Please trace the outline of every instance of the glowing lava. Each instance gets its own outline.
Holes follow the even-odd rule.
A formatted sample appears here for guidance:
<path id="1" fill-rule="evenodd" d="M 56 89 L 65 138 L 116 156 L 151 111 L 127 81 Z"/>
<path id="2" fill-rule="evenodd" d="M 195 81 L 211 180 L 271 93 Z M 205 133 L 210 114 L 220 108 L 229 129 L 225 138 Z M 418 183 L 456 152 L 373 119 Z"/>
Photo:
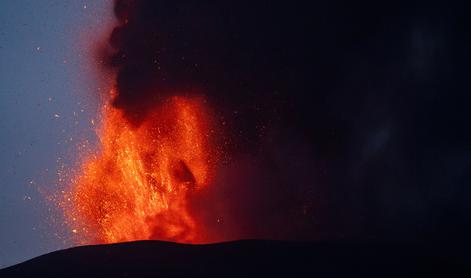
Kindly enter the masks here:
<path id="1" fill-rule="evenodd" d="M 136 240 L 155 239 L 182 242 L 200 242 L 205 229 L 197 223 L 189 208 L 189 201 L 193 193 L 209 185 L 217 156 L 212 149 L 211 136 L 212 124 L 210 112 L 204 99 L 196 97 L 170 97 L 150 112 L 139 126 L 132 126 L 124 117 L 122 111 L 108 105 L 103 108 L 101 126 L 98 131 L 101 147 L 99 153 L 91 156 L 83 162 L 80 172 L 76 177 L 72 185 L 70 203 L 66 209 L 66 215 L 73 232 L 78 235 L 81 243 L 110 243 Z"/>

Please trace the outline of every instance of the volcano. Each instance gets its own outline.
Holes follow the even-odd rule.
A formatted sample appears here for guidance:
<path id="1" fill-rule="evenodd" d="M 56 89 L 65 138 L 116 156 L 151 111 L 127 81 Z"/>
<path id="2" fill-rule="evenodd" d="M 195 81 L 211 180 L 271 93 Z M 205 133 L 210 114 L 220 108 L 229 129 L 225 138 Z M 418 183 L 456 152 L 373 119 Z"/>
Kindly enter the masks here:
<path id="1" fill-rule="evenodd" d="M 362 4 L 340 2 L 295 4 L 234 1 L 216 3 L 188 1 L 178 3 L 144 0 L 115 0 L 114 5 L 115 24 L 98 56 L 101 69 L 112 78 L 104 96 L 103 108 L 97 122 L 98 149 L 81 159 L 58 205 L 64 211 L 65 221 L 75 245 L 112 244 L 79 247 L 47 255 L 4 271 L 13 274 L 99 275 L 222 276 L 270 275 L 369 276 L 453 276 L 468 272 L 465 255 L 455 247 L 436 242 L 450 239 L 467 241 L 471 230 L 470 208 L 470 133 L 468 127 L 470 97 L 467 71 L 470 42 L 462 42 L 469 19 L 460 5 L 450 6 L 445 13 L 441 4 L 427 6 L 397 2 L 387 5 L 373 1 Z M 275 241 L 232 241 L 248 238 L 265 239 Z"/>
<path id="2" fill-rule="evenodd" d="M 470 277 L 469 253 L 465 253 L 463 245 L 432 243 L 428 244 L 388 242 L 360 242 L 356 241 L 316 242 L 244 240 L 206 245 L 193 245 L 156 241 L 140 241 L 105 245 L 83 246 L 50 253 L 0 271 L 1 277 L 125 277 L 291 277 L 298 277 L 306 275 L 313 277 Z"/>
<path id="3" fill-rule="evenodd" d="M 114 0 L 114 23 L 96 52 L 98 67 L 104 71 L 107 87 L 96 92 L 102 101 L 95 128 L 98 142 L 92 149 L 80 147 L 74 158 L 77 164 L 66 171 L 64 184 L 53 199 L 64 215 L 64 225 L 72 242 L 77 245 L 104 244 L 143 240 L 155 240 L 200 244 L 251 238 L 279 240 L 336 240 L 349 239 L 414 240 L 423 238 L 432 241 L 453 238 L 467 239 L 471 230 L 470 206 L 471 156 L 469 145 L 471 134 L 468 128 L 470 94 L 468 73 L 470 41 L 462 42 L 470 22 L 463 6 L 451 5 L 444 11 L 442 4 L 432 3 L 428 6 L 398 2 L 387 4 L 371 1 L 361 4 L 338 1 L 327 3 L 306 2 L 293 4 L 245 1 L 216 2 L 186 1 L 175 3 L 146 0 Z"/>

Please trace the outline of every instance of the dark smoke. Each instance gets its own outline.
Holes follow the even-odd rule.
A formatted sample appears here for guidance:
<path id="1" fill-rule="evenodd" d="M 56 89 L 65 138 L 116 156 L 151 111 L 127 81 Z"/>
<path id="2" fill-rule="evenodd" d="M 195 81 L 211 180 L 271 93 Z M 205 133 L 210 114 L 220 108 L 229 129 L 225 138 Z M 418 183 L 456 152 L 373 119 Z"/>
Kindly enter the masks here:
<path id="1" fill-rule="evenodd" d="M 313 3 L 273 3 L 281 1 L 181 1 L 121 0 L 115 2 L 115 12 L 119 22 L 109 39 L 114 53 L 106 58 L 110 68 L 117 71 L 118 95 L 113 104 L 124 111 L 130 121 L 137 125 L 148 110 L 163 97 L 174 94 L 205 94 L 227 130 L 229 161 L 221 165 L 216 185 L 195 205 L 216 236 L 222 239 L 243 237 L 282 238 L 389 238 L 400 239 L 466 237 L 470 231 L 471 140 L 469 103 L 470 21 L 465 7 L 415 2 L 385 4 L 379 1 L 361 4 L 349 1 L 308 1 Z"/>

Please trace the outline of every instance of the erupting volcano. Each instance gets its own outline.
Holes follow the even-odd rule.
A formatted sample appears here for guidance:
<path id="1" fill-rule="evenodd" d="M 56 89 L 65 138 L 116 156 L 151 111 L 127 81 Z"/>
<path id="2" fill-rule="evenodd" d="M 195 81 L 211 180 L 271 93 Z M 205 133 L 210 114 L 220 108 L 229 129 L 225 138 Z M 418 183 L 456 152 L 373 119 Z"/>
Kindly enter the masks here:
<path id="1" fill-rule="evenodd" d="M 153 109 L 137 127 L 130 124 L 124 117 L 122 111 L 106 104 L 102 112 L 102 125 L 98 132 L 101 145 L 101 152 L 90 157 L 83 163 L 81 172 L 73 183 L 71 195 L 72 205 L 68 207 L 66 213 L 75 233 L 79 234 L 79 238 L 84 242 L 109 243 L 137 240 L 154 239 L 182 242 L 197 242 L 202 240 L 205 228 L 197 224 L 188 207 L 188 200 L 194 192 L 208 185 L 217 156 L 211 148 L 211 138 L 212 122 L 209 109 L 203 98 L 174 96 L 168 98 Z"/>
<path id="2" fill-rule="evenodd" d="M 97 133 L 99 140 L 98 151 L 82 160 L 65 193 L 66 200 L 59 205 L 64 209 L 67 223 L 80 244 L 105 243 L 153 239 L 188 243 L 203 242 L 208 240 L 204 224 L 197 221 L 191 207 L 192 198 L 210 185 L 218 158 L 218 153 L 215 141 L 216 123 L 204 94 L 195 91 L 196 85 L 168 83 L 174 76 L 171 65 L 161 65 L 159 61 L 167 56 L 160 49 L 166 49 L 161 36 L 144 41 L 135 48 L 128 46 L 133 44 L 125 40 L 129 35 L 131 27 L 140 17 L 133 11 L 140 2 L 115 1 L 115 14 L 118 21 L 110 35 L 106 46 L 100 56 L 100 63 L 113 73 L 114 79 L 110 84 L 112 88 L 102 107 Z"/>

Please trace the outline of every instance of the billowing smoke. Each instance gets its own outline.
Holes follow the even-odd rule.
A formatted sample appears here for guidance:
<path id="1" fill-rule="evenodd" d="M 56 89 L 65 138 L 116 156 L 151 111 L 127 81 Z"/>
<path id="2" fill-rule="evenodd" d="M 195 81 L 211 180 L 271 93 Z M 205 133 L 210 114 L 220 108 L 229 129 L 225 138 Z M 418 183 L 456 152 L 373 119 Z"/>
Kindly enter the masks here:
<path id="1" fill-rule="evenodd" d="M 109 39 L 111 49 L 105 57 L 106 65 L 117 73 L 117 95 L 112 104 L 124 111 L 128 120 L 138 126 L 149 110 L 165 96 L 201 94 L 206 96 L 224 130 L 223 144 L 226 152 L 214 184 L 193 204 L 200 220 L 211 226 L 212 238 L 228 239 L 244 237 L 317 239 L 324 238 L 437 238 L 446 233 L 463 236 L 469 233 L 470 213 L 471 134 L 468 127 L 470 98 L 468 76 L 470 42 L 466 27 L 469 21 L 464 8 L 414 4 L 346 3 L 335 1 L 310 3 L 265 1 L 185 1 L 119 0 L 114 3 L 118 22 Z"/>

